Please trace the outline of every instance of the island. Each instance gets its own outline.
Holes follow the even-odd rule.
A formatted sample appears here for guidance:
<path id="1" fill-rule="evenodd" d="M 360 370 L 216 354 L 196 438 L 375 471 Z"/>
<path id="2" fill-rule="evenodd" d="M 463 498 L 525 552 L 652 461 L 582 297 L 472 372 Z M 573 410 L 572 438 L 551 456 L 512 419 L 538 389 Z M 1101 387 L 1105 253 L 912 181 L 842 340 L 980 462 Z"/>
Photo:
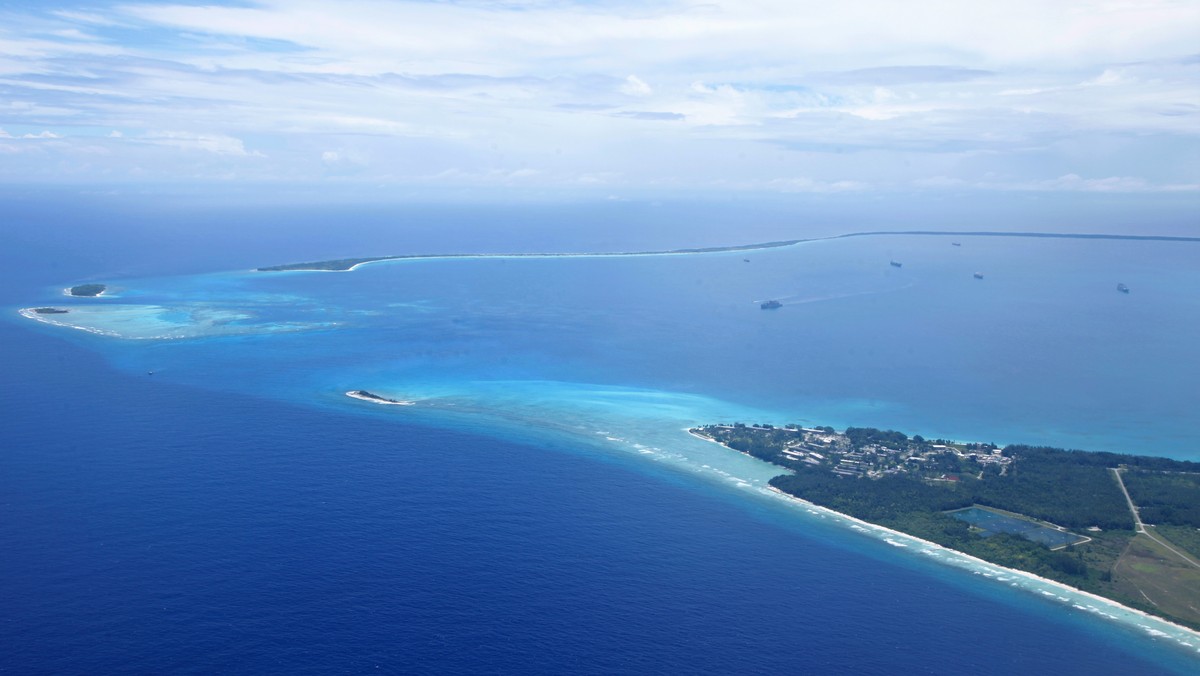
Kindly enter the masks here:
<path id="1" fill-rule="evenodd" d="M 349 397 L 378 404 L 391 405 L 412 405 L 416 402 L 398 400 L 386 397 L 369 392 L 365 390 L 354 390 L 344 393 Z"/>
<path id="2" fill-rule="evenodd" d="M 69 312 L 69 310 L 60 308 L 50 307 L 39 307 L 31 309 L 33 312 L 39 314 L 65 314 Z"/>
<path id="3" fill-rule="evenodd" d="M 616 257 L 703 254 L 776 248 L 792 246 L 810 240 L 789 240 L 745 245 L 652 251 L 611 252 L 521 253 L 414 254 L 349 258 L 268 266 L 256 268 L 258 272 L 307 271 L 351 271 L 360 266 L 372 262 L 419 259 L 470 258 L 544 258 L 567 257 Z"/>
<path id="4" fill-rule="evenodd" d="M 72 296 L 83 297 L 95 297 L 100 295 L 106 291 L 107 287 L 104 284 L 90 283 L 69 287 L 68 294 Z"/>
<path id="5" fill-rule="evenodd" d="M 790 470 L 769 481 L 774 490 L 857 519 L 905 533 L 996 564 L 1047 578 L 1195 629 L 1200 629 L 1200 463 L 1154 457 L 1031 446 L 929 440 L 895 431 L 851 427 L 840 433 L 831 427 L 734 423 L 696 427 L 688 433 Z"/>
<path id="6" fill-rule="evenodd" d="M 376 262 L 414 259 L 469 258 L 516 258 L 649 256 L 743 252 L 788 247 L 811 242 L 859 237 L 900 236 L 952 236 L 1042 238 L 1190 242 L 1200 242 L 1200 237 L 1180 236 L 1051 233 L 1045 232 L 954 231 L 905 230 L 901 231 L 876 231 L 854 232 L 826 236 L 739 245 L 661 250 L 616 252 L 510 253 L 410 254 L 335 259 L 257 267 L 258 272 L 314 271 L 351 271 L 364 264 Z M 889 263 L 899 269 L 904 264 L 894 260 Z M 961 246 L 960 242 L 951 242 L 955 246 Z"/>
<path id="7" fill-rule="evenodd" d="M 312 262 L 307 262 L 261 267 L 255 269 L 260 272 L 303 271 L 350 271 L 360 265 L 373 262 L 395 259 L 399 256 L 379 256 L 375 257 L 347 258 Z"/>

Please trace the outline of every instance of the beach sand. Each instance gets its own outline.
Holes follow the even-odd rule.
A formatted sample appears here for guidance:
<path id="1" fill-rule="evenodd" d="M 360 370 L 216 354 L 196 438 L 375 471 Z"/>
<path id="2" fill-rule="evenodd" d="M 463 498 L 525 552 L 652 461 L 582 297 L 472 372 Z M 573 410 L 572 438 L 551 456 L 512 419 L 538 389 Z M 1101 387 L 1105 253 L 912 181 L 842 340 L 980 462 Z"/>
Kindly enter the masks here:
<path id="1" fill-rule="evenodd" d="M 1076 598 L 1051 595 L 1043 592 L 1042 596 L 1069 603 L 1078 609 L 1089 611 L 1117 622 L 1123 621 L 1113 615 L 1080 605 L 1077 601 L 1085 599 L 1093 601 L 1102 606 L 1131 615 L 1146 621 L 1145 625 L 1135 625 L 1153 635 L 1164 638 L 1171 638 L 1182 646 L 1193 650 L 1200 654 L 1200 632 L 1143 611 L 1123 605 L 1117 601 L 1021 570 L 1005 567 L 906 533 L 860 519 L 822 506 L 785 492 L 769 485 L 763 492 L 802 507 L 847 523 L 856 530 L 869 533 L 899 547 L 908 547 L 904 543 L 891 540 L 887 536 L 907 541 L 951 556 L 941 560 L 952 565 L 968 563 L 992 570 L 998 574 L 1009 575 L 1045 585 L 1069 594 Z M 695 438 L 729 448 L 714 439 L 695 433 L 688 429 L 687 433 Z M 1178 636 L 1173 636 L 1151 625 L 1178 632 Z M 1031 593 L 1039 590 L 1020 586 Z M 983 574 L 999 582 L 1005 581 L 989 575 Z"/>
<path id="2" fill-rule="evenodd" d="M 348 391 L 344 394 L 349 397 L 377 404 L 386 405 L 393 405 L 408 406 L 415 405 L 416 401 L 396 400 L 387 400 L 380 398 L 373 397 L 360 394 L 360 391 Z"/>

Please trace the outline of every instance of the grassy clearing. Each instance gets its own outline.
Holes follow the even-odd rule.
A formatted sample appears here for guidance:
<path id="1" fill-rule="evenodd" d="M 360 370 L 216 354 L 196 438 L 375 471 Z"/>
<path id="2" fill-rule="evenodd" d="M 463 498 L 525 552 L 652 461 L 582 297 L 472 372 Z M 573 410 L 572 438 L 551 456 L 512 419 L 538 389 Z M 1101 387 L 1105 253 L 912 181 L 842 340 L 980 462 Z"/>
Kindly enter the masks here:
<path id="1" fill-rule="evenodd" d="M 1179 556 L 1144 534 L 1138 534 L 1131 541 L 1114 568 L 1114 586 L 1128 596 L 1144 599 L 1164 613 L 1177 617 L 1194 626 L 1200 625 L 1200 568 L 1181 560 Z M 1167 540 L 1162 532 L 1155 532 L 1158 539 Z M 1172 541 L 1171 546 L 1181 548 Z"/>
<path id="2" fill-rule="evenodd" d="M 1200 529 L 1189 526 L 1167 525 L 1158 525 L 1153 527 L 1156 536 L 1168 542 L 1173 546 L 1185 552 L 1195 560 L 1200 561 Z"/>

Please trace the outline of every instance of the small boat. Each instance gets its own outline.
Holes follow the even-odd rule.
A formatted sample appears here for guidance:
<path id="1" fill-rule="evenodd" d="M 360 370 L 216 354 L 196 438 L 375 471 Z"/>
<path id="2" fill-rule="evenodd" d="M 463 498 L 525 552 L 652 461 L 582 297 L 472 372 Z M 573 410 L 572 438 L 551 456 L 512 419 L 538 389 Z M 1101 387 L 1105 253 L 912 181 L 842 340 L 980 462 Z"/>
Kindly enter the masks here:
<path id="1" fill-rule="evenodd" d="M 750 262 L 750 259 L 744 257 L 743 262 L 748 263 Z"/>
<path id="2" fill-rule="evenodd" d="M 972 276 L 976 279 L 982 279 L 984 278 L 983 274 L 979 272 L 975 272 Z"/>
<path id="3" fill-rule="evenodd" d="M 782 303 L 776 300 L 769 300 L 762 303 L 760 307 L 764 310 L 772 309 L 776 309 L 782 307 Z"/>
<path id="4" fill-rule="evenodd" d="M 952 246 L 959 247 L 961 247 L 961 243 L 957 242 L 951 242 Z"/>
<path id="5" fill-rule="evenodd" d="M 891 267 L 894 267 L 898 268 L 902 267 L 902 263 L 894 260 L 890 261 L 890 263 Z"/>
<path id="6" fill-rule="evenodd" d="M 1117 290 L 1122 293 L 1128 294 L 1130 291 L 1129 287 L 1123 283 L 1119 283 L 1117 286 Z"/>

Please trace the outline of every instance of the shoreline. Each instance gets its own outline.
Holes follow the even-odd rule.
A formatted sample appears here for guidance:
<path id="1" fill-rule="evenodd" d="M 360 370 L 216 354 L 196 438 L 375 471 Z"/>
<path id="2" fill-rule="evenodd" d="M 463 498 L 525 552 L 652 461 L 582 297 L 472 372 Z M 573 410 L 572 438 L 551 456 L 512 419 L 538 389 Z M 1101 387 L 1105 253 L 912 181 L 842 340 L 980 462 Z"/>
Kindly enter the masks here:
<path id="1" fill-rule="evenodd" d="M 836 517 L 845 521 L 884 533 L 917 542 L 938 551 L 950 553 L 967 561 L 985 566 L 1072 593 L 1131 614 L 1155 623 L 1160 623 L 1187 634 L 1200 643 L 1200 632 L 1145 611 L 1130 607 L 1112 599 L 1025 571 L 996 564 L 977 557 L 895 529 L 869 522 L 817 504 L 785 492 L 772 486 L 767 486 L 766 489 L 782 498 Z M 1190 648 L 1200 654 L 1200 645 L 1181 644 L 1185 647 Z"/>
<path id="2" fill-rule="evenodd" d="M 95 294 L 90 295 L 82 294 L 76 294 L 72 292 L 72 287 L 67 287 L 62 290 L 62 295 L 72 298 L 98 298 L 107 294 L 109 290 L 107 288 Z"/>
<path id="3" fill-rule="evenodd" d="M 830 237 L 794 241 L 781 244 L 752 245 L 748 247 L 737 247 L 733 248 L 634 252 L 575 252 L 553 253 L 542 252 L 528 253 L 471 253 L 449 254 L 417 254 L 380 257 L 362 261 L 345 268 L 303 267 L 275 266 L 267 268 L 255 268 L 250 271 L 259 273 L 298 272 L 350 272 L 360 267 L 375 263 L 427 260 L 511 259 L 591 258 L 647 257 L 677 256 L 737 252 L 786 247 L 808 242 L 838 238 Z M 315 262 L 310 265 L 318 265 L 323 262 Z M 298 266 L 307 264 L 294 264 Z"/>
<path id="4" fill-rule="evenodd" d="M 859 519 L 855 516 L 845 514 L 778 489 L 774 486 L 767 486 L 767 490 L 789 501 L 796 502 L 849 522 L 925 545 L 934 550 L 948 552 L 965 560 L 1031 580 L 1072 593 L 1142 618 L 1149 621 L 1159 623 L 1187 634 L 1197 641 L 1200 641 L 1200 632 L 1142 610 L 1132 608 L 1117 601 L 1073 586 L 1016 568 L 1009 568 L 966 553 L 907 533 Z M 1196 651 L 1200 654 L 1200 645 L 1186 645 Z"/>
<path id="5" fill-rule="evenodd" d="M 1171 242 L 1177 243 L 1200 242 L 1200 237 L 1157 235 L 1144 235 L 1084 233 L 1020 232 L 986 231 L 947 231 L 912 230 L 908 231 L 869 231 L 741 245 L 675 249 L 669 250 L 619 252 L 571 252 L 420 254 L 410 254 L 316 261 L 254 268 L 252 272 L 351 272 L 361 266 L 372 263 L 427 259 L 465 259 L 476 258 L 633 257 L 707 254 L 759 251 L 778 248 L 787 248 L 807 243 L 859 237 L 904 236 L 1002 237 L 1134 241 Z M 322 265 L 349 260 L 360 261 L 343 268 L 317 267 Z"/>
<path id="6" fill-rule="evenodd" d="M 414 401 L 389 399 L 372 394 L 362 390 L 353 390 L 343 393 L 348 397 L 381 405 L 388 405 L 411 406 L 417 403 Z"/>
<path id="7" fill-rule="evenodd" d="M 1197 643 L 1187 643 L 1177 639 L 1172 639 L 1181 646 L 1200 655 L 1200 632 L 1167 619 L 1123 604 L 1118 601 L 1025 571 L 1000 565 L 919 537 L 837 511 L 783 491 L 773 486 L 766 485 L 764 495 L 774 494 L 777 499 L 831 516 L 843 522 L 870 530 L 880 535 L 886 534 L 921 544 L 935 551 L 951 554 L 963 561 L 986 567 L 1074 594 L 1154 623 L 1158 623 L 1183 634 Z M 1101 613 L 1051 595 L 1055 599 L 1078 609 L 1098 614 L 1108 620 L 1129 626 L 1129 622 Z M 686 431 L 692 437 L 718 445 L 732 452 L 754 457 L 725 445 L 718 441 L 695 433 L 689 427 Z M 1157 638 L 1172 638 L 1163 632 L 1152 628 L 1134 625 L 1139 629 L 1143 629 Z M 1029 593 L 1038 593 L 1036 590 L 1018 587 Z M 878 537 L 886 542 L 893 544 L 885 538 Z"/>
<path id="8" fill-rule="evenodd" d="M 121 338 L 120 334 L 93 327 L 86 327 L 64 322 L 56 321 L 49 318 L 56 315 L 48 315 L 36 312 L 33 307 L 18 309 L 18 314 L 25 318 L 53 326 L 84 331 L 90 333 L 107 337 L 114 337 Z"/>

